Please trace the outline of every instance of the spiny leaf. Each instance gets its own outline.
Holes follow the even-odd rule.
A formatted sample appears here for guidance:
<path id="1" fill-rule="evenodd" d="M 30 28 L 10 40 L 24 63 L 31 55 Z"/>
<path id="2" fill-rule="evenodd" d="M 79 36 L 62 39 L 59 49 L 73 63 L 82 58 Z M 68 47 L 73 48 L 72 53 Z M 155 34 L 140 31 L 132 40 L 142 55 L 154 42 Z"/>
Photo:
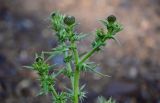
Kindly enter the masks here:
<path id="1" fill-rule="evenodd" d="M 31 66 L 21 66 L 30 70 L 31 70 L 35 69 Z"/>
<path id="2" fill-rule="evenodd" d="M 78 37 L 77 40 L 81 40 L 85 38 L 91 34 L 85 34 L 81 33 L 76 36 Z"/>
<path id="3" fill-rule="evenodd" d="M 110 77 L 112 76 L 106 75 L 97 71 L 96 70 L 97 65 L 95 64 L 93 63 L 95 62 L 88 62 L 87 65 L 88 63 L 87 68 L 90 70 L 88 71 L 92 71 L 97 74 L 101 76 L 105 76 Z"/>
<path id="4" fill-rule="evenodd" d="M 94 69 L 89 69 L 92 71 L 101 76 L 112 77 L 110 76 L 99 72 Z"/>
<path id="5" fill-rule="evenodd" d="M 35 96 L 41 96 L 45 94 L 43 91 L 41 91 Z"/>
<path id="6" fill-rule="evenodd" d="M 51 52 L 50 56 L 44 61 L 46 62 L 53 58 L 54 56 L 60 54 L 57 52 Z"/>
<path id="7" fill-rule="evenodd" d="M 41 56 L 44 60 L 44 52 L 42 50 Z"/>
<path id="8" fill-rule="evenodd" d="M 50 65 L 48 69 L 50 70 L 55 69 L 56 65 L 57 64 L 52 64 L 54 65 Z"/>
<path id="9" fill-rule="evenodd" d="M 35 57 L 36 58 L 38 58 L 38 54 L 36 52 Z"/>
<path id="10" fill-rule="evenodd" d="M 86 84 L 85 84 L 81 86 L 80 89 L 81 90 L 83 90 L 85 88 Z"/>
<path id="11" fill-rule="evenodd" d="M 60 70 L 56 73 L 52 73 L 51 75 L 54 79 L 55 78 L 64 72 L 64 68 Z"/>
<path id="12" fill-rule="evenodd" d="M 99 20 L 103 25 L 107 26 L 108 25 L 108 21 L 104 20 Z"/>
<path id="13" fill-rule="evenodd" d="M 84 101 L 84 97 L 85 99 L 86 97 L 87 92 L 85 91 L 80 91 L 79 94 L 79 98 L 82 103 Z"/>
<path id="14" fill-rule="evenodd" d="M 120 46 L 122 46 L 119 40 L 114 37 L 110 38 L 112 39 Z"/>

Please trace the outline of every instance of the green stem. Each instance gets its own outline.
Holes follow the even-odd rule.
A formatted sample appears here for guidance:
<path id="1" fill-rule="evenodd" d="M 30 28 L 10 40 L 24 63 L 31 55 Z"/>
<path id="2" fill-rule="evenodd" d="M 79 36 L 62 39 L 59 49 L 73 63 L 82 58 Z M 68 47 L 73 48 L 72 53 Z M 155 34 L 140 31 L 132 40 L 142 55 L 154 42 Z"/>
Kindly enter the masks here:
<path id="1" fill-rule="evenodd" d="M 80 62 L 77 61 L 79 61 L 77 49 L 76 49 L 72 52 L 74 52 L 76 67 L 74 77 L 74 103 L 78 103 L 79 99 L 78 100 L 79 90 L 79 81 L 80 75 L 79 66 L 78 65 L 82 64 L 84 62 L 96 51 L 99 46 L 98 46 L 94 48 L 89 52 L 88 52 Z"/>
<path id="2" fill-rule="evenodd" d="M 73 99 L 74 103 L 78 103 L 79 101 L 79 95 L 78 97 L 79 93 L 79 83 L 80 73 L 78 64 L 79 62 L 79 56 L 76 43 L 74 42 L 76 41 L 71 41 L 71 46 L 73 47 L 72 50 L 75 62 L 74 78 L 73 81 L 74 79 L 74 89 L 73 87 L 74 95 L 74 101 Z M 69 34 L 70 36 L 75 35 L 72 33 L 72 29 L 74 28 L 69 28 L 70 30 Z"/>
<path id="3" fill-rule="evenodd" d="M 73 50 L 73 51 L 75 58 L 76 67 L 74 77 L 74 103 L 78 103 L 79 101 L 78 94 L 79 96 L 79 81 L 80 75 L 79 66 L 78 65 L 83 63 L 84 62 L 96 51 L 99 46 L 98 46 L 94 48 L 90 51 L 90 52 L 85 55 L 83 59 L 79 62 L 77 61 L 79 61 L 77 49 Z"/>
<path id="4" fill-rule="evenodd" d="M 57 100 L 58 96 L 58 95 L 56 91 L 52 85 L 51 88 L 51 93 L 54 99 L 54 96 Z"/>
<path id="5" fill-rule="evenodd" d="M 79 84 L 80 72 L 78 68 L 76 68 L 74 76 L 74 103 L 78 103 L 79 99 L 78 96 L 79 98 L 78 94 L 79 96 Z"/>
<path id="6" fill-rule="evenodd" d="M 77 46 L 73 41 L 72 44 L 71 44 L 73 48 L 73 52 L 75 60 L 75 64 L 77 65 L 79 61 L 79 57 L 77 49 Z"/>
<path id="7" fill-rule="evenodd" d="M 79 57 L 78 52 L 76 47 L 77 47 L 75 43 L 73 42 L 71 43 L 74 48 L 73 47 L 73 51 L 75 62 L 75 67 L 74 80 L 74 103 L 78 103 L 79 101 L 78 94 L 79 96 L 79 84 L 80 72 L 78 67 Z"/>
<path id="8" fill-rule="evenodd" d="M 95 47 L 83 57 L 79 63 L 79 65 L 80 65 L 86 61 L 97 49 L 99 46 L 97 46 Z"/>
<path id="9" fill-rule="evenodd" d="M 95 47 L 83 57 L 79 63 L 79 65 L 80 65 L 86 61 L 96 50 L 97 52 L 97 47 L 98 49 L 101 45 L 101 43 Z M 108 37 L 105 37 L 102 41 L 102 43 L 106 41 Z M 110 33 L 109 31 L 107 35 L 111 34 Z"/>

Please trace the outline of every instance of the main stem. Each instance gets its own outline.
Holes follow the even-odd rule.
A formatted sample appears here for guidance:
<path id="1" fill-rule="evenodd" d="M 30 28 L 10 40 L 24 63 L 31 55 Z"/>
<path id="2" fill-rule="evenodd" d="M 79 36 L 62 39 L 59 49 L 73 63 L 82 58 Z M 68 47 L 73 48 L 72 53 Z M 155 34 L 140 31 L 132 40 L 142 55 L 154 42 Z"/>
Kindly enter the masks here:
<path id="1" fill-rule="evenodd" d="M 73 87 L 74 93 L 74 101 L 73 99 L 74 103 L 78 103 L 79 101 L 79 83 L 80 75 L 80 71 L 79 68 L 80 70 L 79 65 L 80 65 L 88 59 L 97 49 L 100 45 L 99 45 L 94 48 L 88 53 L 85 55 L 83 59 L 79 62 L 79 56 L 76 43 L 73 41 L 72 40 L 71 45 L 73 48 L 73 52 L 75 61 L 75 65 L 74 78 L 74 89 Z M 71 32 L 70 34 L 72 34 Z"/>
<path id="2" fill-rule="evenodd" d="M 79 96 L 79 83 L 80 73 L 78 65 L 79 59 L 79 57 L 78 52 L 76 47 L 77 47 L 75 43 L 73 41 L 72 44 L 73 48 L 74 46 L 73 51 L 75 62 L 75 67 L 74 80 L 74 103 L 78 103 L 79 101 L 78 94 Z"/>
<path id="3" fill-rule="evenodd" d="M 75 63 L 76 67 L 75 65 L 76 69 L 75 67 L 74 81 L 74 103 L 78 103 L 79 101 L 78 94 L 79 96 L 79 84 L 80 72 L 78 64 L 79 65 L 80 65 L 84 62 L 96 51 L 99 46 L 98 46 L 94 48 L 90 51 L 90 52 L 85 55 L 83 59 L 79 62 L 79 58 L 77 49 L 74 49 L 73 51 L 75 59 Z M 74 44 L 72 45 L 76 47 L 76 45 Z"/>
<path id="4" fill-rule="evenodd" d="M 78 69 L 79 68 L 76 68 L 74 78 L 74 103 L 78 103 L 79 101 L 79 97 L 78 99 L 79 95 L 78 97 L 79 93 L 79 81 L 80 73 Z"/>

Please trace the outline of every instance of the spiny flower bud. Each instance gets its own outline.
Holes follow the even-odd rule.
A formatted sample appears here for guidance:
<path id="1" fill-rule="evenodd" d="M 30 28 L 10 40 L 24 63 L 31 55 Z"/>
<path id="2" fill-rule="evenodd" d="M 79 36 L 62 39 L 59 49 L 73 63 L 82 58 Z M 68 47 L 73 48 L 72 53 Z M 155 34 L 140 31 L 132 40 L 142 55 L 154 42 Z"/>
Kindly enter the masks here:
<path id="1" fill-rule="evenodd" d="M 53 18 L 57 15 L 56 14 L 54 11 L 51 15 L 52 19 Z"/>
<path id="2" fill-rule="evenodd" d="M 39 62 L 43 61 L 43 58 L 42 57 L 38 57 L 34 60 L 37 62 Z"/>
<path id="3" fill-rule="evenodd" d="M 75 23 L 75 17 L 73 16 L 66 16 L 64 19 L 64 23 L 69 26 Z"/>
<path id="4" fill-rule="evenodd" d="M 107 17 L 108 22 L 110 23 L 114 23 L 116 21 L 116 17 L 113 15 L 111 15 Z"/>

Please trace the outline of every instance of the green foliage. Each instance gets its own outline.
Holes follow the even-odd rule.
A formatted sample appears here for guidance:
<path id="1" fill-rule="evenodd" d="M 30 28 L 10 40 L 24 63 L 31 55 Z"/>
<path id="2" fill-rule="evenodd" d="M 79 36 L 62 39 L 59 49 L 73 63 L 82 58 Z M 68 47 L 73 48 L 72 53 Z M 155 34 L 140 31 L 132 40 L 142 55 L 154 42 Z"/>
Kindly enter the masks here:
<path id="1" fill-rule="evenodd" d="M 100 21 L 104 24 L 105 28 L 101 28 L 96 30 L 95 34 L 96 34 L 95 40 L 92 43 L 93 50 L 83 53 L 79 53 L 77 48 L 78 48 L 76 42 L 83 39 L 87 36 L 87 34 L 79 33 L 75 32 L 75 26 L 77 25 L 75 17 L 71 16 L 67 16 L 63 15 L 58 12 L 55 12 L 51 14 L 51 24 L 52 28 L 56 35 L 58 39 L 59 43 L 57 47 L 52 49 L 48 52 L 42 52 L 40 56 L 36 54 L 35 60 L 32 66 L 25 66 L 25 67 L 35 71 L 39 74 L 39 80 L 40 82 L 41 90 L 40 94 L 52 94 L 52 99 L 54 103 L 79 103 L 79 101 L 83 101 L 86 97 L 85 85 L 80 86 L 79 81 L 81 72 L 93 72 L 101 76 L 109 76 L 96 71 L 97 64 L 93 63 L 88 60 L 96 51 L 100 51 L 102 47 L 106 45 L 106 41 L 110 39 L 116 40 L 115 36 L 118 32 L 122 30 L 122 25 L 120 24 L 116 21 L 116 17 L 112 15 L 110 16 L 106 19 Z M 62 91 L 63 92 L 58 92 L 55 87 L 57 78 L 60 75 L 62 75 L 69 79 L 70 79 L 71 88 L 66 86 L 66 90 Z M 48 64 L 47 62 L 56 55 L 63 55 L 65 64 L 64 67 L 57 67 L 56 64 L 52 65 Z M 99 99 L 99 103 L 116 103 L 110 99 L 107 102 L 104 98 L 100 97 Z M 44 58 L 44 54 L 46 58 Z M 52 69 L 52 73 L 50 73 L 51 71 Z"/>
<path id="2" fill-rule="evenodd" d="M 97 103 L 116 103 L 115 100 L 114 100 L 111 98 L 110 97 L 107 101 L 104 97 L 98 97 Z"/>

